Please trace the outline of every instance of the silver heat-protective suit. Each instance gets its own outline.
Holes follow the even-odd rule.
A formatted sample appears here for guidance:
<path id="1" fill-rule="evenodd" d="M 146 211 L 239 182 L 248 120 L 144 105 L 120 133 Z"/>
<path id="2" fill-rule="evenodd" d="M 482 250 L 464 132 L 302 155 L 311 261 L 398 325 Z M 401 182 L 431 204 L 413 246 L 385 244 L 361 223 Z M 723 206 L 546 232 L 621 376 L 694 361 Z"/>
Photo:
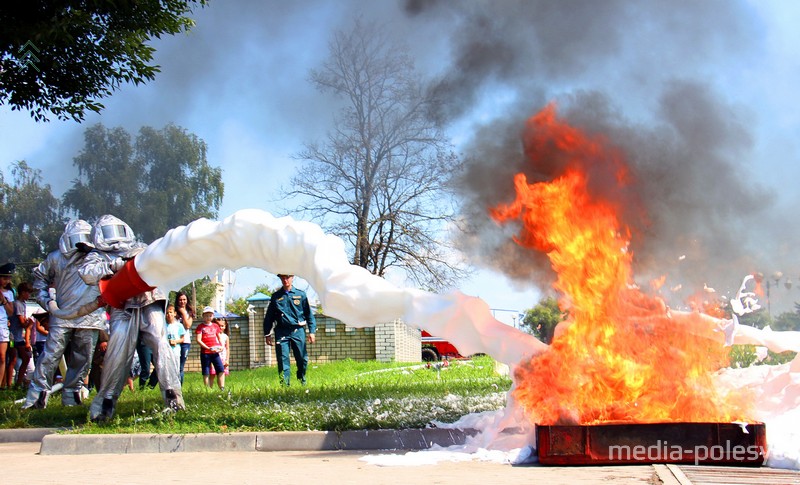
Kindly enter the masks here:
<path id="1" fill-rule="evenodd" d="M 179 362 L 168 343 L 165 330 L 165 317 L 166 297 L 161 291 L 155 289 L 140 294 L 126 301 L 123 309 L 112 308 L 110 315 L 110 336 L 104 362 L 100 388 L 90 407 L 90 420 L 95 421 L 105 421 L 113 416 L 116 403 L 128 379 L 139 333 L 145 344 L 152 350 L 162 396 L 168 408 L 174 410 L 185 409 L 179 375 Z M 126 223 L 111 215 L 103 215 L 92 227 L 92 241 L 95 249 L 86 256 L 80 269 L 81 276 L 87 284 L 98 285 L 101 279 L 112 276 L 128 260 L 132 259 L 146 248 L 145 244 L 136 241 L 134 233 Z"/>
<path id="2" fill-rule="evenodd" d="M 79 244 L 89 242 L 91 226 L 84 220 L 74 220 L 67 223 L 59 242 L 59 249 L 50 253 L 33 271 L 33 285 L 37 302 L 45 309 L 64 309 L 62 313 L 55 311 L 51 313 L 49 321 L 49 332 L 43 353 L 36 362 L 35 369 L 23 408 L 44 408 L 52 391 L 54 374 L 69 344 L 68 367 L 63 377 L 62 402 L 66 406 L 78 405 L 89 392 L 83 385 L 89 370 L 100 329 L 105 329 L 105 312 L 96 303 L 99 293 L 97 287 L 87 285 L 78 273 L 78 269 L 87 254 L 77 248 Z M 75 317 L 70 309 L 82 306 L 92 307 L 93 312 L 83 316 Z M 51 296 L 55 292 L 55 301 Z"/>

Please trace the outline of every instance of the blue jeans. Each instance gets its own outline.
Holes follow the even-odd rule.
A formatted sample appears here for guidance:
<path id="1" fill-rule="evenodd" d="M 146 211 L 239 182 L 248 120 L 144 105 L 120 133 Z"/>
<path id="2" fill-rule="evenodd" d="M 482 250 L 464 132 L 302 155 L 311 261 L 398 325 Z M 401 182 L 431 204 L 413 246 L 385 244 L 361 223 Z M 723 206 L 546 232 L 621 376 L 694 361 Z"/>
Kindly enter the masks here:
<path id="1" fill-rule="evenodd" d="M 180 355 L 180 365 L 179 369 L 180 375 L 180 382 L 183 383 L 184 379 L 184 372 L 185 364 L 187 360 L 191 346 L 191 343 L 180 343 L 181 350 Z"/>
<path id="2" fill-rule="evenodd" d="M 34 346 L 33 351 L 34 356 L 33 354 L 35 360 L 38 361 L 41 355 L 44 353 L 46 340 L 38 341 L 38 339 Z"/>
<path id="3" fill-rule="evenodd" d="M 157 373 L 154 369 L 151 374 L 151 364 L 153 364 L 153 351 L 146 345 L 141 338 L 137 343 L 136 351 L 138 355 L 141 367 L 139 377 L 139 387 L 142 388 L 147 384 L 150 388 L 154 388 L 158 383 L 158 378 Z"/>
<path id="4" fill-rule="evenodd" d="M 219 353 L 210 353 L 212 354 L 201 353 L 201 365 L 202 375 L 206 376 L 210 374 L 212 364 L 217 374 L 224 374 L 224 365 L 222 361 Z"/>

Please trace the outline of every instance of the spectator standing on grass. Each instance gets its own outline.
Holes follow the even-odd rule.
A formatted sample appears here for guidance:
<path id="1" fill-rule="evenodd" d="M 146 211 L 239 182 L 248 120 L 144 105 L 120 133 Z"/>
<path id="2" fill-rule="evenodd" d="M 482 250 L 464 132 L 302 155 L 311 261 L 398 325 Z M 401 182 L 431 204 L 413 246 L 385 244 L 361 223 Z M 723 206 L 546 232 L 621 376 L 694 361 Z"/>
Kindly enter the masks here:
<path id="1" fill-rule="evenodd" d="M 194 308 L 189 304 L 189 300 L 186 293 L 180 291 L 176 293 L 175 300 L 176 319 L 183 325 L 185 332 L 183 341 L 180 345 L 180 359 L 179 364 L 180 380 L 183 384 L 185 364 L 191 347 L 192 335 L 191 328 L 195 317 Z"/>
<path id="2" fill-rule="evenodd" d="M 306 373 L 308 362 L 306 339 L 313 345 L 315 341 L 316 323 L 305 292 L 293 287 L 294 275 L 278 274 L 282 284 L 282 288 L 272 294 L 263 323 L 265 337 L 267 345 L 275 345 L 276 356 L 281 384 L 288 386 L 290 382 L 290 349 L 294 356 L 297 367 L 297 378 L 302 385 L 306 385 Z"/>
<path id="3" fill-rule="evenodd" d="M 223 332 L 219 336 L 223 349 L 220 353 L 220 355 L 224 368 L 224 373 L 227 377 L 229 374 L 229 366 L 230 344 L 229 346 L 230 338 L 230 329 L 227 320 L 224 318 L 213 319 Z M 216 370 L 212 367 L 210 370 L 210 375 L 216 375 Z"/>
<path id="4" fill-rule="evenodd" d="M 28 330 L 32 325 L 32 319 L 27 316 L 26 302 L 30 297 L 34 287 L 28 282 L 22 282 L 17 287 L 17 299 L 13 302 L 14 312 L 10 319 L 10 332 L 13 343 L 13 348 L 9 349 L 6 370 L 6 386 L 27 387 L 29 379 L 27 375 L 28 365 L 31 359 L 32 351 Z M 18 363 L 19 370 L 14 379 L 14 370 Z"/>
<path id="5" fill-rule="evenodd" d="M 102 377 L 102 372 L 109 339 L 109 335 L 107 329 L 101 329 L 99 333 L 98 340 L 96 345 L 88 378 L 88 388 L 97 390 L 100 388 Z"/>
<path id="6" fill-rule="evenodd" d="M 183 342 L 186 331 L 182 323 L 177 320 L 175 306 L 172 304 L 168 304 L 166 312 L 166 332 L 168 341 L 173 351 L 177 358 L 180 358 L 181 350 L 181 343 Z"/>
<path id="7" fill-rule="evenodd" d="M 48 327 L 49 325 L 49 313 L 45 312 L 41 312 L 33 315 L 35 320 L 35 342 L 33 346 L 33 355 L 34 361 L 38 361 L 43 353 L 44 353 L 45 345 L 49 331 Z"/>
<path id="8" fill-rule="evenodd" d="M 7 352 L 9 347 L 10 337 L 9 319 L 14 313 L 14 303 L 15 299 L 11 282 L 12 276 L 15 270 L 15 266 L 12 262 L 0 266 L 0 390 L 6 389 L 5 385 L 6 359 Z"/>
<path id="9" fill-rule="evenodd" d="M 203 322 L 196 328 L 196 340 L 201 348 L 201 366 L 204 383 L 207 387 L 213 387 L 213 383 L 210 372 L 211 365 L 215 366 L 216 378 L 220 390 L 224 390 L 225 380 L 224 365 L 221 358 L 220 353 L 223 349 L 219 335 L 223 332 L 217 323 L 213 322 L 214 314 L 214 308 L 206 306 L 203 311 Z"/>
<path id="10" fill-rule="evenodd" d="M 138 354 L 134 353 L 125 386 L 132 392 L 135 392 L 134 382 L 134 378 L 137 378 L 140 374 L 140 364 Z"/>
<path id="11" fill-rule="evenodd" d="M 23 374 L 17 371 L 18 380 L 20 375 L 22 380 L 19 384 L 25 390 L 30 384 L 30 377 L 32 376 L 35 369 L 35 363 L 33 359 L 33 346 L 35 342 L 35 338 L 36 334 L 35 329 L 35 320 L 29 316 L 28 322 L 29 322 L 28 326 L 24 330 L 24 341 L 26 342 L 28 350 L 28 358 L 27 365 Z M 18 359 L 17 366 L 19 369 L 23 362 Z"/>
<path id="12" fill-rule="evenodd" d="M 158 375 L 155 366 L 154 356 L 152 351 L 145 342 L 140 333 L 137 339 L 136 350 L 140 364 L 139 385 L 139 389 L 143 390 L 146 384 L 150 389 L 154 389 L 158 384 Z"/>

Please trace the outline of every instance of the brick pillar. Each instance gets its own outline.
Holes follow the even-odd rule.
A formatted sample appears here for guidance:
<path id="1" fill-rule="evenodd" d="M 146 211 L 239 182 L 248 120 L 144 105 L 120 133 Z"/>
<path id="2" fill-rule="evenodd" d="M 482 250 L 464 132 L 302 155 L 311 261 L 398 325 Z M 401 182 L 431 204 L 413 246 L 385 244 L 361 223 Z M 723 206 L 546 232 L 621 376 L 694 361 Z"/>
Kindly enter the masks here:
<path id="1" fill-rule="evenodd" d="M 229 354 L 230 370 L 238 370 L 250 368 L 251 361 L 249 343 L 250 323 L 249 318 L 241 317 L 228 319 L 230 335 L 229 340 Z"/>
<path id="2" fill-rule="evenodd" d="M 375 326 L 375 348 L 376 360 L 380 362 L 421 362 L 421 334 L 420 330 L 410 327 L 398 319 L 392 322 L 380 323 Z"/>
<path id="3" fill-rule="evenodd" d="M 253 313 L 249 313 L 249 331 L 250 368 L 256 368 L 268 365 L 273 365 L 274 361 L 271 350 L 267 350 L 263 329 L 263 321 L 266 310 L 266 303 L 257 302 L 253 304 Z"/>

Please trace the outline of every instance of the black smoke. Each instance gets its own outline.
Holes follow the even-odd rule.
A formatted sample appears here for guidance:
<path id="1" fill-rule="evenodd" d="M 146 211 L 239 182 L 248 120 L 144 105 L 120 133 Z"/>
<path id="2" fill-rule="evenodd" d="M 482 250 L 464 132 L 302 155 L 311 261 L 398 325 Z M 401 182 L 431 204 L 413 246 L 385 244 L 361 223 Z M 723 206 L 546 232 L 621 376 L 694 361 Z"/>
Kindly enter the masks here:
<path id="1" fill-rule="evenodd" d="M 795 267 L 785 239 L 797 240 L 797 232 L 786 226 L 790 216 L 775 214 L 775 196 L 754 177 L 754 121 L 749 109 L 730 97 L 728 81 L 717 73 L 750 65 L 762 47 L 753 41 L 762 28 L 746 2 L 712 1 L 698 2 L 558 1 L 447 2 L 430 0 L 406 2 L 406 13 L 416 19 L 451 21 L 451 63 L 431 88 L 441 103 L 432 116 L 445 124 L 475 114 L 475 106 L 491 92 L 503 93 L 504 103 L 493 118 L 476 127 L 464 149 L 466 168 L 457 181 L 470 236 L 462 239 L 462 248 L 487 266 L 498 268 L 513 278 L 547 288 L 553 279 L 546 256 L 519 247 L 510 240 L 516 227 L 500 227 L 488 217 L 487 208 L 514 200 L 513 173 L 522 172 L 532 181 L 550 180 L 554 175 L 552 164 L 527 161 L 523 149 L 525 120 L 553 101 L 561 118 L 624 152 L 634 183 L 623 192 L 603 195 L 622 200 L 622 217 L 633 233 L 634 272 L 640 285 L 666 274 L 665 292 L 681 283 L 683 290 L 665 295 L 673 299 L 716 285 L 719 294 L 735 288 L 746 273 L 777 267 Z M 602 188 L 601 179 L 594 178 L 594 186 Z"/>

